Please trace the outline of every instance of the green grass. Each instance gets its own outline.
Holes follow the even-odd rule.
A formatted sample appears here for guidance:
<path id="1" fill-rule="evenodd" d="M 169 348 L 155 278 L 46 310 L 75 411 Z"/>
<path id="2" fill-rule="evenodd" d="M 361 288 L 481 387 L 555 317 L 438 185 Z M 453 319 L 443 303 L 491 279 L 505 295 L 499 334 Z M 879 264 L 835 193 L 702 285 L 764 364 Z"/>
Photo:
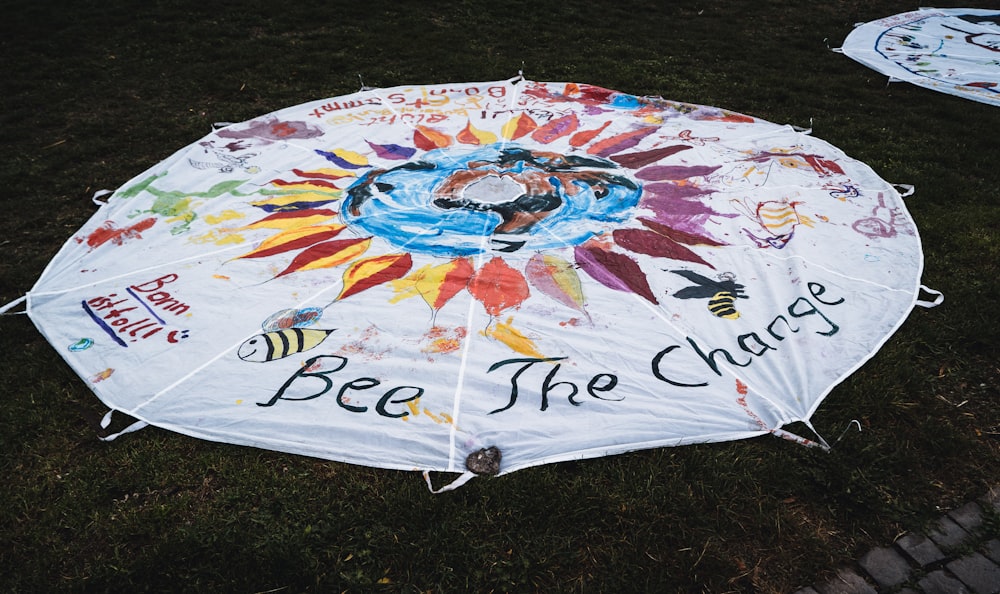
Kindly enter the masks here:
<path id="1" fill-rule="evenodd" d="M 291 105 L 371 86 L 506 79 L 520 71 L 534 80 L 572 81 L 731 109 L 775 122 L 814 127 L 812 133 L 871 165 L 884 179 L 918 187 L 906 203 L 925 243 L 925 284 L 947 294 L 944 306 L 915 312 L 875 358 L 831 393 L 812 421 L 825 438 L 835 439 L 857 418 L 863 431 L 849 430 L 829 455 L 771 438 L 657 450 L 529 469 L 499 478 L 476 480 L 455 492 L 432 496 L 416 473 L 370 469 L 191 439 L 151 427 L 108 444 L 95 439 L 102 406 L 23 316 L 0 317 L 0 502 L 0 589 L 7 591 L 457 592 L 541 591 L 789 592 L 829 575 L 834 568 L 982 493 L 1000 476 L 999 320 L 1000 206 L 997 199 L 1000 109 L 897 83 L 833 52 L 856 23 L 916 8 L 902 1 L 558 2 L 393 3 L 380 1 L 271 4 L 245 0 L 222 2 L 40 2 L 7 6 L 0 30 L 0 141 L 3 219 L 0 304 L 25 294 L 56 251 L 95 210 L 89 198 L 96 189 L 116 188 L 176 150 L 204 136 L 215 121 L 240 121 Z"/>

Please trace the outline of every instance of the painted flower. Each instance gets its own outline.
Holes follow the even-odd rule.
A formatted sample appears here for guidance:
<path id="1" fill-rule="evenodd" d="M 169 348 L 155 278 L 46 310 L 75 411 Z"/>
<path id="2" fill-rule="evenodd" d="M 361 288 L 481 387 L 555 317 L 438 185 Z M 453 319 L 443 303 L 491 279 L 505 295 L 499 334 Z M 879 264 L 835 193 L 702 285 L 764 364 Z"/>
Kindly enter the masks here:
<path id="1" fill-rule="evenodd" d="M 523 354 L 538 354 L 533 344 L 512 325 L 517 308 L 533 294 L 541 294 L 589 319 L 586 285 L 591 282 L 659 303 L 646 274 L 636 255 L 712 268 L 697 251 L 725 245 L 707 232 L 705 225 L 719 214 L 699 199 L 709 193 L 697 183 L 719 167 L 677 164 L 672 157 L 705 142 L 686 131 L 658 139 L 651 148 L 637 149 L 641 142 L 662 129 L 651 113 L 666 108 L 629 95 L 574 85 L 555 95 L 542 86 L 529 87 L 527 94 L 548 93 L 548 100 L 584 103 L 589 116 L 609 113 L 600 123 L 584 128 L 575 112 L 552 116 L 542 124 L 527 111 L 505 121 L 496 132 L 479 128 L 470 121 L 455 135 L 430 126 L 415 125 L 405 143 L 365 142 L 369 150 L 359 152 L 337 147 L 313 151 L 327 166 L 293 170 L 273 180 L 252 204 L 268 214 L 240 231 L 266 230 L 271 234 L 237 259 L 282 259 L 283 267 L 273 278 L 324 268 L 342 268 L 343 288 L 334 302 L 387 282 L 396 293 L 390 303 L 418 296 L 436 313 L 463 290 L 479 302 L 492 319 L 487 334 Z M 704 116 L 708 119 L 742 117 L 723 112 Z"/>

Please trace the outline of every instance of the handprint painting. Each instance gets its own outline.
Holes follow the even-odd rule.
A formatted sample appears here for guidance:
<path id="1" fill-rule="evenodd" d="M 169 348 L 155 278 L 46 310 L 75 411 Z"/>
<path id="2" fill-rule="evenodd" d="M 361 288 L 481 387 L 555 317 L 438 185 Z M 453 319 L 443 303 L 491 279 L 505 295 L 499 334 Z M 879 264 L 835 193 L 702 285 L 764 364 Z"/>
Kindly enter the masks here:
<path id="1" fill-rule="evenodd" d="M 467 472 L 467 459 L 500 474 L 545 463 L 649 448 L 779 434 L 785 424 L 808 420 L 833 387 L 877 352 L 917 303 L 922 265 L 919 237 L 898 192 L 865 165 L 803 132 L 721 109 L 628 94 L 584 84 L 518 80 L 373 89 L 293 107 L 217 130 L 124 184 L 59 253 L 27 296 L 29 316 L 107 406 L 147 423 L 196 437 L 386 468 Z"/>

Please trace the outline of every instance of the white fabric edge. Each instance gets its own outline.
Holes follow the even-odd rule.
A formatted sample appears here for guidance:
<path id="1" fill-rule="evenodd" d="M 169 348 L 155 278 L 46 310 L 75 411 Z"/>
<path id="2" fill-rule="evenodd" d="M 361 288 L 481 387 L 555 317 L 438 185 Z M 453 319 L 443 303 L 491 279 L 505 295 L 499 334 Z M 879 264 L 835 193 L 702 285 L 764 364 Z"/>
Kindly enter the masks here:
<path id="1" fill-rule="evenodd" d="M 923 247 L 918 228 L 914 225 L 913 230 L 919 249 L 919 259 L 915 276 L 915 286 L 911 288 L 912 294 L 910 306 L 905 308 L 896 322 L 873 347 L 866 356 L 860 358 L 856 364 L 847 370 L 832 382 L 830 386 L 819 395 L 807 411 L 806 420 L 810 419 L 833 390 L 870 361 L 899 330 L 909 317 L 918 302 L 919 293 L 922 287 L 922 280 L 925 262 Z M 914 221 L 901 195 L 899 203 L 904 215 L 910 220 Z M 895 193 L 899 192 L 892 188 Z"/>
<path id="2" fill-rule="evenodd" d="M 523 469 L 557 462 L 579 460 L 657 448 L 741 440 L 768 434 L 775 434 L 776 430 L 786 433 L 779 426 L 768 430 L 757 430 L 741 432 L 727 432 L 616 445 L 611 447 L 602 447 L 545 457 L 503 469 L 497 475 L 506 474 Z M 309 452 L 299 444 L 288 442 L 272 443 L 267 440 L 245 439 L 241 433 L 236 440 L 222 439 L 230 434 L 208 435 L 195 430 L 183 429 L 168 423 L 154 423 L 142 418 L 133 411 L 124 411 L 139 420 L 106 441 L 151 425 L 184 435 L 212 442 L 248 446 L 275 451 L 308 456 L 330 461 L 372 467 L 371 461 L 355 460 L 348 456 L 334 458 L 317 451 Z M 783 424 L 795 422 L 808 422 L 830 392 L 870 360 L 900 328 L 918 302 L 915 291 L 913 303 L 903 313 L 898 321 L 868 355 L 839 377 L 824 391 L 819 395 L 804 419 L 783 419 Z M 87 383 L 84 374 L 57 348 L 58 352 L 83 381 L 105 405 L 114 408 L 114 404 L 101 395 L 100 385 Z M 420 469 L 411 464 L 397 464 L 387 463 L 377 467 L 388 469 L 412 471 Z M 52 265 L 60 258 L 57 252 L 39 276 L 35 286 L 41 283 Z M 185 146 L 156 165 L 165 165 L 179 157 L 189 147 Z M 30 292 L 17 300 L 14 304 L 27 300 L 26 313 L 31 317 Z M 916 276 L 918 283 L 922 275 L 924 263 L 922 247 Z M 121 188 L 128 187 L 146 174 L 146 170 L 122 184 Z M 51 345 L 49 337 L 36 320 L 32 319 L 35 326 Z M 450 463 L 448 468 L 432 468 L 427 471 L 455 472 Z M 74 241 L 71 237 L 63 245 L 59 252 L 69 248 Z M 513 83 L 521 81 L 521 76 L 505 81 L 495 81 Z M 98 212 L 91 217 L 105 216 Z M 919 241 L 919 234 L 915 228 L 914 233 Z M 904 212 L 910 216 L 904 204 Z"/>

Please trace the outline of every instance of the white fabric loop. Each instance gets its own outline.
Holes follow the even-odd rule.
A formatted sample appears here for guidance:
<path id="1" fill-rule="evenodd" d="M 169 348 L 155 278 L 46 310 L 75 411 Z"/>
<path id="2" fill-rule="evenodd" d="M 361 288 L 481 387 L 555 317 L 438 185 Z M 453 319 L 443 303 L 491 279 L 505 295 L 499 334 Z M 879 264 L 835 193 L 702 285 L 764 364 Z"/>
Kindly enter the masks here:
<path id="1" fill-rule="evenodd" d="M 11 302 L 0 307 L 0 315 L 5 314 L 12 309 L 21 303 L 26 301 L 27 296 L 25 295 Z M 25 312 L 16 312 L 19 313 L 27 313 Z"/>
<path id="2" fill-rule="evenodd" d="M 476 474 L 470 471 L 467 471 L 458 476 L 454 481 L 436 490 L 433 488 L 430 476 L 430 471 L 423 471 L 423 475 L 428 488 L 432 494 L 438 494 L 449 491 L 455 490 L 468 482 L 477 476 Z"/>
<path id="3" fill-rule="evenodd" d="M 123 435 L 140 430 L 148 426 L 148 423 L 144 421 L 136 421 L 119 432 L 98 438 L 101 440 L 107 442 L 112 441 Z"/>
<path id="4" fill-rule="evenodd" d="M 92 198 L 92 202 L 99 206 L 104 206 L 109 202 L 106 200 L 98 200 L 101 198 L 113 194 L 113 191 L 105 189 L 94 192 Z"/>
<path id="5" fill-rule="evenodd" d="M 936 297 L 930 301 L 917 299 L 915 304 L 925 308 L 933 308 L 944 302 L 944 296 L 942 292 L 931 289 L 924 285 L 920 285 L 920 290 Z"/>
<path id="6" fill-rule="evenodd" d="M 103 437 L 99 437 L 100 440 L 107 442 L 112 441 L 123 435 L 140 430 L 148 426 L 148 423 L 144 421 L 136 421 L 120 431 Z M 115 410 L 111 409 L 103 416 L 100 425 L 102 429 L 106 429 L 110 424 Z"/>

